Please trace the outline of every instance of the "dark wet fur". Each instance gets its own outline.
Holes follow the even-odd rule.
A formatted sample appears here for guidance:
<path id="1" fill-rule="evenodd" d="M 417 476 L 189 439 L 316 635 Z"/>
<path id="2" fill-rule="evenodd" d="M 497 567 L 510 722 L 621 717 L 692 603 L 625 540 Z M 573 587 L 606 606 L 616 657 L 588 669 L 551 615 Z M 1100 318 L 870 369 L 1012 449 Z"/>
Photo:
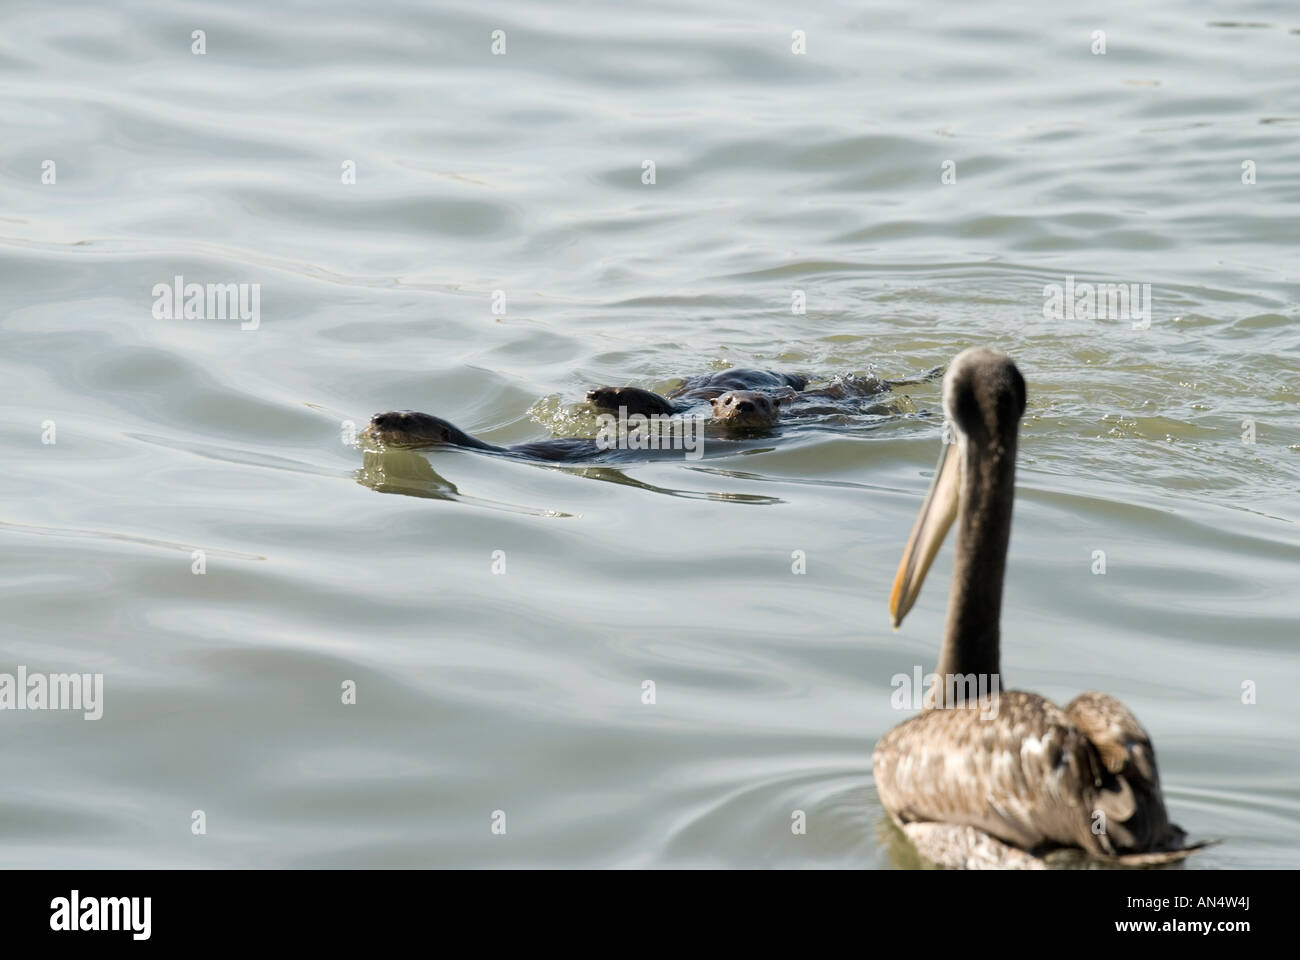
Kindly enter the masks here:
<path id="1" fill-rule="evenodd" d="M 887 411 L 868 409 L 864 401 L 889 391 L 890 382 L 871 377 L 846 377 L 816 390 L 806 391 L 808 380 L 803 375 L 748 369 L 734 369 L 691 377 L 665 397 L 637 387 L 596 387 L 586 393 L 588 402 L 603 410 L 643 416 L 666 416 L 704 410 L 711 404 L 715 423 L 728 431 L 733 442 L 764 435 L 783 417 Z M 557 438 L 504 446 L 491 444 L 470 435 L 449 422 L 429 414 L 412 411 L 392 411 L 374 415 L 364 435 L 395 447 L 420 448 L 446 445 L 542 461 L 570 463 L 631 461 L 682 456 L 680 450 L 606 449 L 594 439 Z M 730 442 L 726 439 L 709 439 L 711 447 Z"/>
<path id="2" fill-rule="evenodd" d="M 689 378 L 679 387 L 664 396 L 636 387 L 597 387 L 587 392 L 587 401 L 600 408 L 614 412 L 625 410 L 628 415 L 666 415 L 689 413 L 711 403 L 714 419 L 722 423 L 733 420 L 736 426 L 773 426 L 783 417 L 863 412 L 861 400 L 889 392 L 890 382 L 873 377 L 843 377 L 822 388 L 807 390 L 808 378 L 802 375 L 750 369 L 732 369 Z"/>

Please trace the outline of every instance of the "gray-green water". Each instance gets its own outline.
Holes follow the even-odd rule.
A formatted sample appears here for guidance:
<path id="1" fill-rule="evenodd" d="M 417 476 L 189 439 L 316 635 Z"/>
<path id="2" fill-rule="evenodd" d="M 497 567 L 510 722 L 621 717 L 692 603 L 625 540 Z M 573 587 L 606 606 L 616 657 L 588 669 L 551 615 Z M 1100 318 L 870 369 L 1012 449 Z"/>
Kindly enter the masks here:
<path id="1" fill-rule="evenodd" d="M 870 773 L 873 741 L 905 716 L 890 707 L 890 677 L 934 665 L 942 624 L 951 546 L 900 633 L 887 627 L 887 590 L 939 448 L 937 385 L 909 389 L 911 416 L 798 432 L 746 455 L 644 464 L 609 473 L 548 468 L 461 452 L 371 455 L 341 442 L 342 422 L 396 406 L 428 410 L 500 443 L 584 431 L 574 403 L 592 383 L 662 385 L 677 375 L 733 364 L 902 376 L 978 343 L 1013 353 L 1029 383 L 1003 629 L 1006 681 L 1060 700 L 1097 687 L 1129 704 L 1154 736 L 1172 816 L 1195 836 L 1225 838 L 1190 867 L 1299 864 L 1300 358 L 1300 15 L 1287 3 L 1237 3 L 1230 19 L 1188 2 L 1056 10 L 1036 4 L 523 3 L 149 3 L 8 3 L 0 16 L 0 384 L 1 670 L 102 672 L 104 716 L 1 711 L 0 862 L 13 866 L 894 865 Z M 1044 287 L 1067 279 L 1151 284 L 1151 321 L 1044 318 Z M 194 283 L 260 283 L 260 321 L 154 318 L 152 289 L 179 274 Z"/>

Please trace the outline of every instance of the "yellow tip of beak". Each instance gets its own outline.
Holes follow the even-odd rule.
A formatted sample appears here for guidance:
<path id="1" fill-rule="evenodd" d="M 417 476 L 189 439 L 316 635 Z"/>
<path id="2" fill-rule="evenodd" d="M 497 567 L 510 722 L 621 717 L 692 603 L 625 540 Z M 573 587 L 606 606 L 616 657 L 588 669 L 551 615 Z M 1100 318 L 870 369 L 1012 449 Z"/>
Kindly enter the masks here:
<path id="1" fill-rule="evenodd" d="M 961 471 L 959 455 L 950 455 L 951 446 L 945 444 L 942 448 L 932 484 L 918 516 L 900 562 L 890 595 L 889 609 L 893 628 L 897 632 L 902 621 L 915 602 L 926 575 L 957 513 L 959 480 Z"/>

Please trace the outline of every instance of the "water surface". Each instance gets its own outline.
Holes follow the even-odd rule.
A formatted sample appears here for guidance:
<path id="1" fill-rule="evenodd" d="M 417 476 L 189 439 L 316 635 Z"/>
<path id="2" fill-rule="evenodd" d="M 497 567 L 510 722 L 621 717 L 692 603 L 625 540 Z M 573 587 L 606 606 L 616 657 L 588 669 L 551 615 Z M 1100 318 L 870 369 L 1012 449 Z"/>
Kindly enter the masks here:
<path id="1" fill-rule="evenodd" d="M 1231 24 L 1174 1 L 1054 12 L 1036 5 L 691 3 L 218 4 L 9 3 L 0 17 L 0 92 L 6 148 L 0 160 L 0 451 L 0 581 L 4 588 L 0 670 L 103 672 L 104 718 L 49 712 L 1 713 L 0 861 L 10 866 L 898 866 L 871 781 L 871 745 L 896 722 L 889 679 L 936 660 L 951 547 L 900 633 L 887 627 L 888 585 L 939 450 L 938 385 L 908 387 L 898 416 L 803 428 L 739 454 L 596 469 L 551 468 L 456 451 L 375 455 L 344 442 L 347 426 L 386 408 L 421 408 L 499 444 L 591 429 L 576 400 L 598 382 L 663 387 L 679 376 L 734 365 L 900 377 L 936 366 L 973 343 L 1009 350 L 1029 381 L 1003 627 L 1007 682 L 1064 701 L 1091 687 L 1120 696 L 1152 732 L 1172 814 L 1193 836 L 1225 838 L 1188 868 L 1300 864 L 1299 594 L 1300 284 L 1300 18 L 1287 3 L 1238 4 Z M 179 275 L 193 282 L 260 284 L 261 322 L 154 318 L 152 288 Z M 1151 321 L 1044 318 L 1044 287 L 1067 280 L 1151 284 Z"/>

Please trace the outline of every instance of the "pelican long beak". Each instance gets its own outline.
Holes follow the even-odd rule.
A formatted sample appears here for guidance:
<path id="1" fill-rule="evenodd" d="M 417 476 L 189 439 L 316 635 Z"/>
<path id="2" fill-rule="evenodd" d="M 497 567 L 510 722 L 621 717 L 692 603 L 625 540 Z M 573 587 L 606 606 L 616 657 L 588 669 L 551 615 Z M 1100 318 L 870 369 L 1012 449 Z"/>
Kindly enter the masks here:
<path id="1" fill-rule="evenodd" d="M 917 599 L 927 573 L 957 514 L 962 459 L 953 443 L 945 443 L 942 447 L 933 482 L 921 509 L 900 562 L 890 597 L 890 612 L 893 626 L 896 630 Z"/>

